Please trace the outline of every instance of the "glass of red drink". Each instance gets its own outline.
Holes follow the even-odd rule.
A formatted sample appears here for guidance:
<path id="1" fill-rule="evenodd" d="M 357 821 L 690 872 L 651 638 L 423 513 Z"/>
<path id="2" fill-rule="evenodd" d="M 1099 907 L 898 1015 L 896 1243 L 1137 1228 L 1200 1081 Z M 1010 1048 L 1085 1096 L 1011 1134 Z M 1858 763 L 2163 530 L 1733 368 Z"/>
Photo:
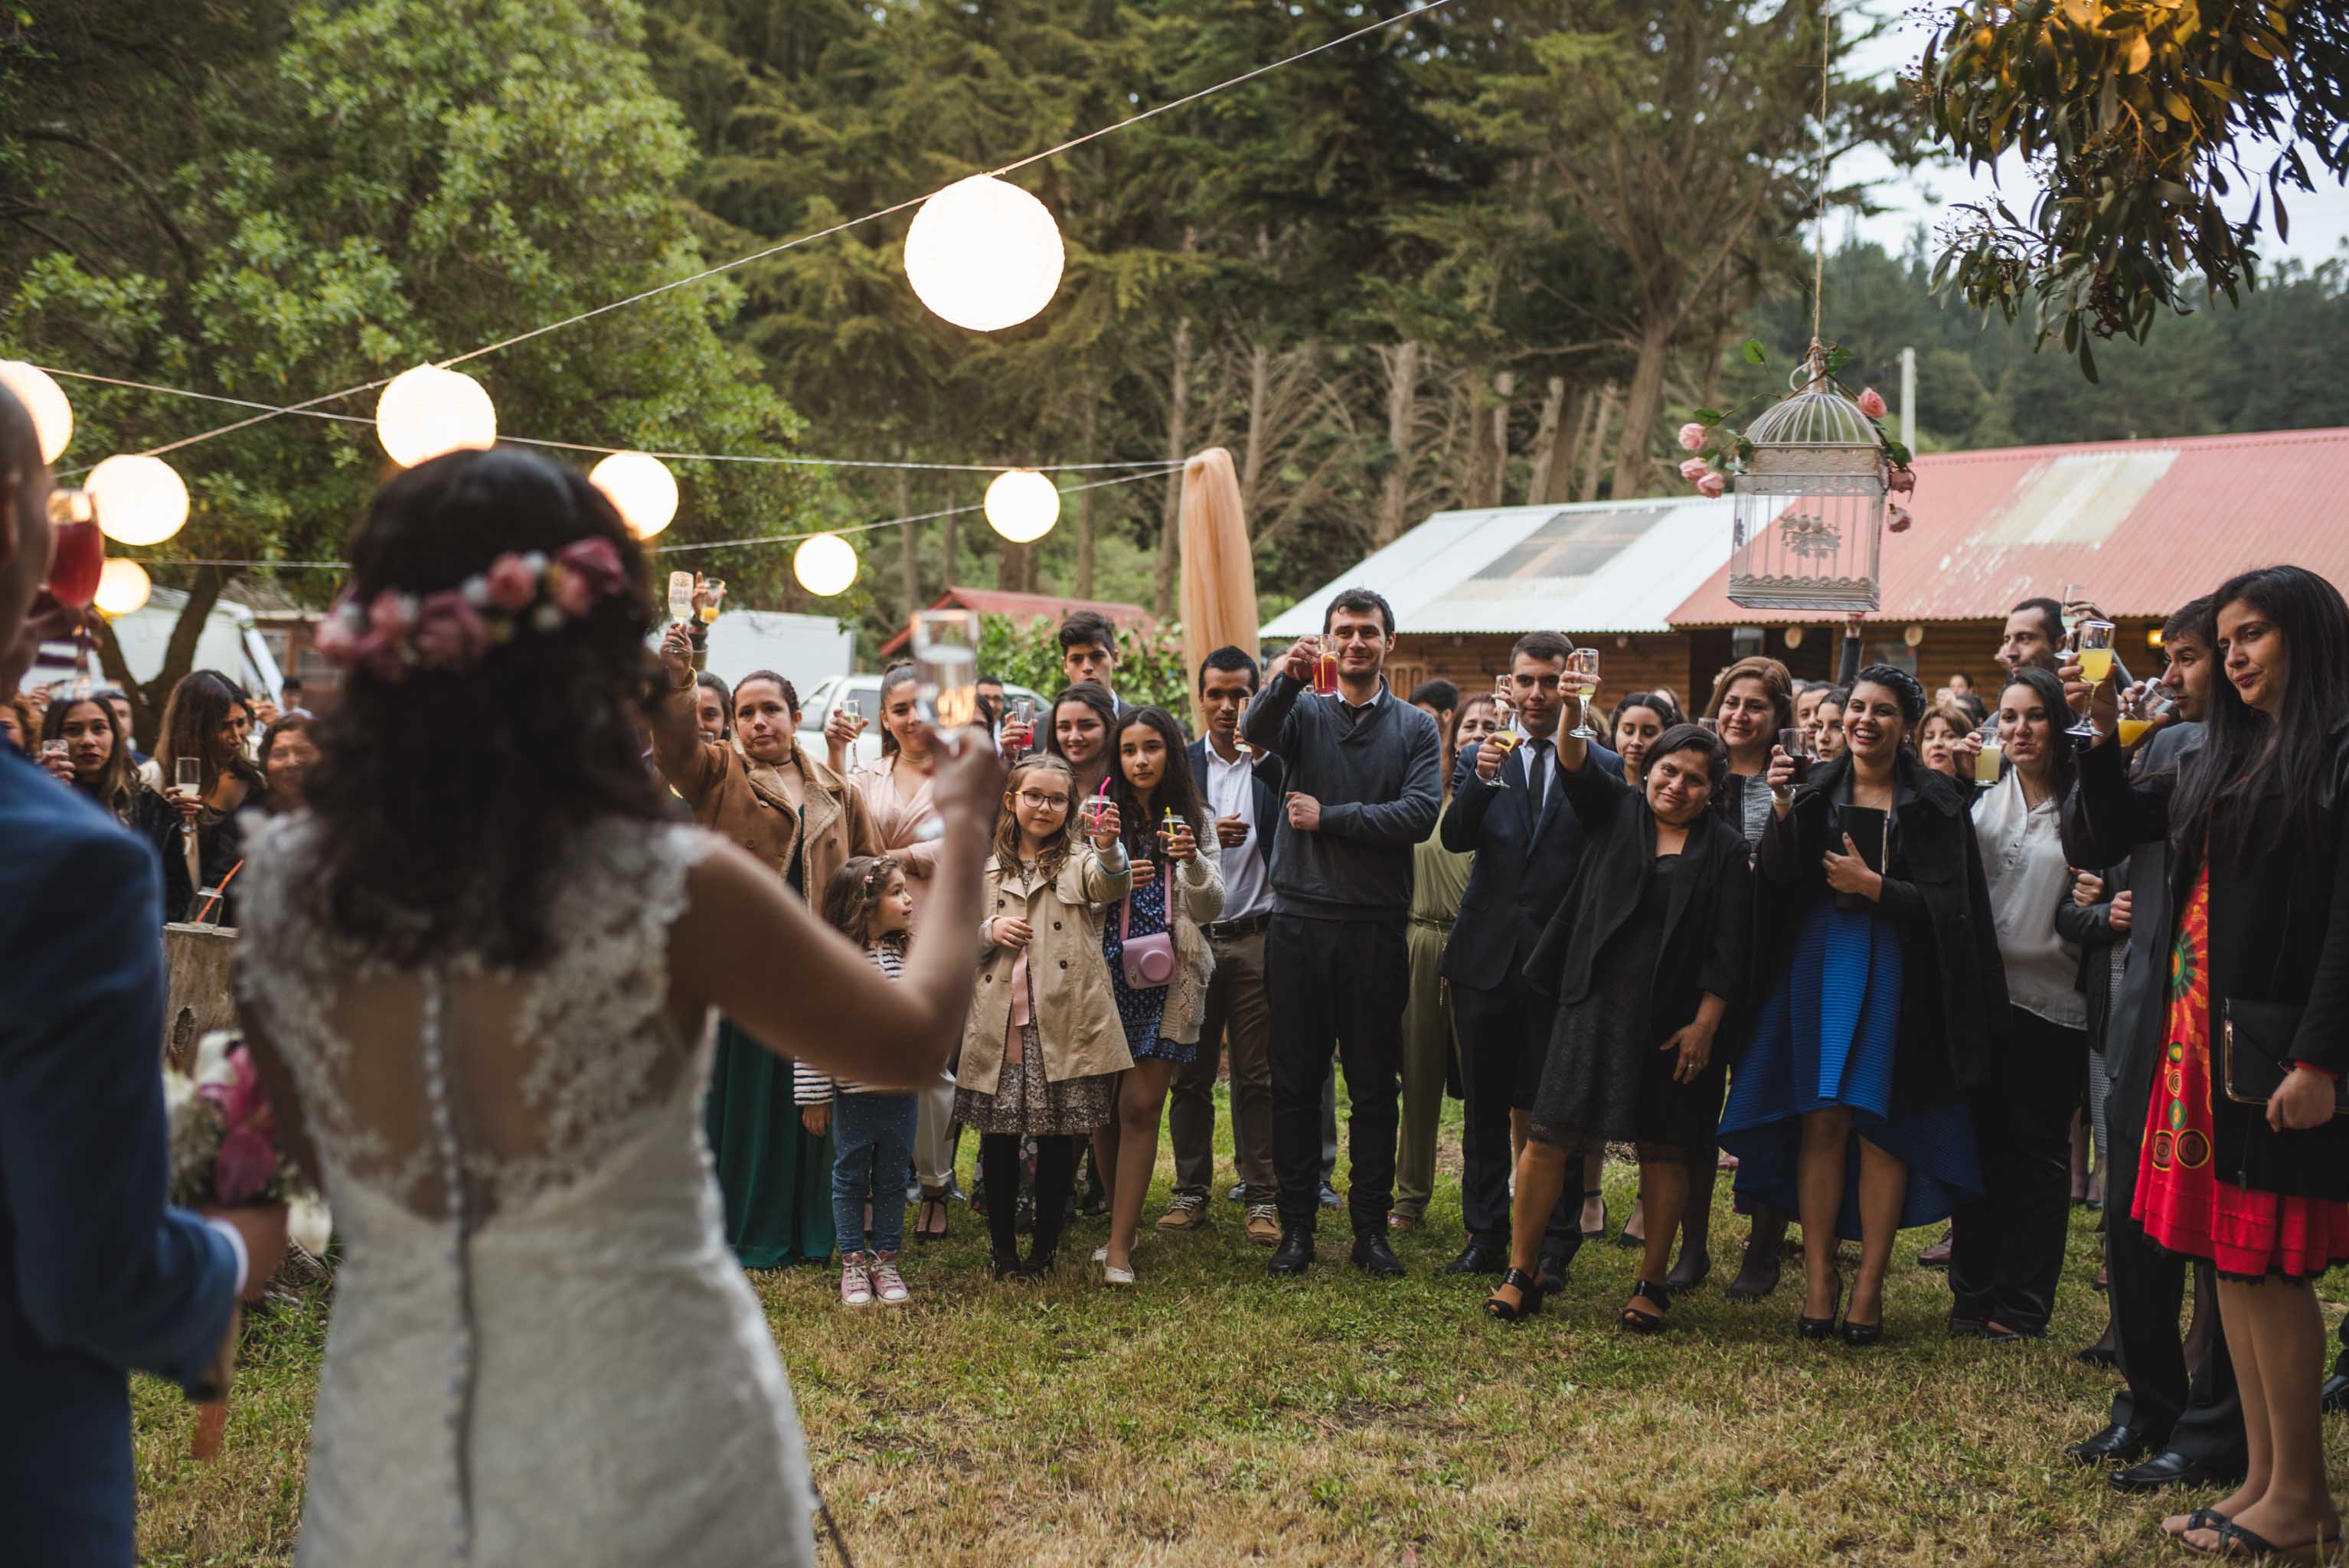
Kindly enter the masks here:
<path id="1" fill-rule="evenodd" d="M 77 489 L 57 489 L 51 493 L 48 505 L 55 539 L 48 589 L 58 603 L 71 609 L 85 609 L 94 601 L 105 562 L 104 540 L 96 521 L 94 505 L 87 492 Z"/>

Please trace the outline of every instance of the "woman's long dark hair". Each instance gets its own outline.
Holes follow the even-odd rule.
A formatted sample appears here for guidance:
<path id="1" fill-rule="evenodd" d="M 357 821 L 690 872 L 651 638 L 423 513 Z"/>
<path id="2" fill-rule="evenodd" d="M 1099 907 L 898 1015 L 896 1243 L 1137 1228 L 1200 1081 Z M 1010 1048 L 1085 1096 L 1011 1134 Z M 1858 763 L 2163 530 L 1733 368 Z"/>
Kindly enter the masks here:
<path id="1" fill-rule="evenodd" d="M 2183 769 L 2171 815 L 2172 843 L 2182 850 L 2199 846 L 2208 828 L 2213 854 L 2259 854 L 2313 830 L 2329 778 L 2333 732 L 2349 709 L 2349 606 L 2331 582 L 2296 566 L 2275 566 L 2241 573 L 2223 584 L 2211 598 L 2220 616 L 2238 600 L 2250 605 L 2281 632 L 2287 655 L 2282 710 L 2274 719 L 2249 707 L 2221 665 L 2213 674 L 2211 701 L 2194 763 Z M 2281 792 L 2282 807 L 2255 841 L 2251 832 L 2258 813 L 2245 808 L 2270 791 Z"/>
<path id="2" fill-rule="evenodd" d="M 202 759 L 204 790 L 208 795 L 221 772 L 231 773 L 251 789 L 265 789 L 265 781 L 241 750 L 222 744 L 220 732 L 233 708 L 242 707 L 251 713 L 251 701 L 242 687 L 218 671 L 198 669 L 177 682 L 166 702 L 156 756 L 165 788 L 173 786 L 177 760 L 186 756 Z"/>
<path id="3" fill-rule="evenodd" d="M 649 602 L 643 555 L 609 500 L 577 470 L 511 448 L 447 454 L 393 478 L 378 491 L 352 543 L 352 591 L 363 604 L 388 589 L 418 596 L 457 586 L 508 552 L 554 554 L 578 539 L 605 539 L 616 550 L 630 585 L 549 633 L 522 626 L 468 671 L 410 668 L 398 683 L 353 667 L 336 708 L 317 727 L 320 760 L 305 778 L 305 799 L 318 825 L 321 911 L 332 928 L 400 964 L 465 951 L 499 965 L 528 966 L 546 955 L 546 882 L 569 859 L 580 830 L 603 819 L 660 820 L 661 808 L 642 755 L 639 726 L 650 714 Z"/>
<path id="4" fill-rule="evenodd" d="M 1160 851 L 1154 835 L 1161 820 L 1145 816 L 1137 790 L 1123 774 L 1121 745 L 1123 730 L 1140 724 L 1159 735 L 1168 753 L 1164 769 L 1154 793 L 1154 810 L 1160 814 L 1170 809 L 1190 825 L 1196 841 L 1205 844 L 1208 827 L 1206 810 L 1189 767 L 1185 740 L 1179 724 L 1164 710 L 1154 706 L 1135 708 L 1112 725 L 1109 738 L 1111 792 L 1122 820 L 1122 839 L 1130 859 L 1147 859 Z"/>
<path id="5" fill-rule="evenodd" d="M 1116 772 L 1116 738 L 1119 727 L 1114 701 L 1106 688 L 1094 682 L 1079 682 L 1064 687 L 1053 697 L 1045 718 L 1044 748 L 1051 754 L 1069 761 L 1059 742 L 1056 719 L 1059 707 L 1072 701 L 1090 707 L 1100 716 L 1104 730 L 1105 759 L 1112 773 Z"/>
<path id="6" fill-rule="evenodd" d="M 2027 686 L 2043 705 L 2050 721 L 2046 784 L 2050 795 L 2059 805 L 2068 797 L 2077 774 L 2077 763 L 2072 741 L 2064 732 L 2070 714 L 2061 680 L 2052 672 L 2038 666 L 2023 666 L 2014 670 L 2002 686 L 2002 700 L 2003 690 L 2018 685 Z"/>
<path id="7" fill-rule="evenodd" d="M 883 758 L 895 755 L 901 749 L 895 736 L 886 724 L 885 717 L 891 694 L 896 686 L 916 681 L 916 673 L 913 663 L 903 662 L 887 667 L 883 676 L 873 721 L 881 727 L 880 748 Z M 796 709 L 796 702 L 787 697 L 787 705 Z"/>
<path id="8" fill-rule="evenodd" d="M 118 818 L 127 820 L 141 785 L 137 769 L 131 760 L 129 738 L 121 733 L 112 707 L 101 698 L 95 696 L 85 698 L 61 697 L 52 700 L 41 722 L 40 738 L 45 741 L 64 738 L 64 727 L 74 709 L 86 706 L 98 707 L 111 738 L 111 748 L 107 762 L 96 784 L 87 787 L 96 799 Z"/>

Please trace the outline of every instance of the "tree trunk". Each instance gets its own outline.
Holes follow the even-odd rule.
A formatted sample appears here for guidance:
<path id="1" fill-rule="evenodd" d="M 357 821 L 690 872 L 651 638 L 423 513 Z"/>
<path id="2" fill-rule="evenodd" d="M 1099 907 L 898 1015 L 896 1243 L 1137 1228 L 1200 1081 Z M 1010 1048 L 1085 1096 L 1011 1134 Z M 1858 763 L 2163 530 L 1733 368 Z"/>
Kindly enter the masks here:
<path id="1" fill-rule="evenodd" d="M 1180 541 L 1180 508 L 1183 482 L 1180 466 L 1168 472 L 1162 509 L 1162 533 L 1154 589 L 1154 612 L 1163 623 L 1173 615 Z M 1192 324 L 1186 316 L 1177 321 L 1174 343 L 1174 361 L 1170 384 L 1167 458 L 1179 466 L 1188 457 L 1188 409 L 1192 345 Z"/>
<path id="2" fill-rule="evenodd" d="M 920 592 L 917 525 L 909 520 L 899 522 L 901 551 L 901 568 L 905 618 L 910 624 L 911 615 L 924 604 Z M 913 513 L 910 470 L 899 469 L 895 475 L 896 511 L 900 519 L 909 519 Z M 899 452 L 900 460 L 905 459 L 902 447 Z"/>
<path id="3" fill-rule="evenodd" d="M 1266 425 L 1270 387 L 1272 356 L 1268 348 L 1259 343 L 1251 346 L 1249 353 L 1249 386 L 1247 423 L 1238 479 L 1246 513 L 1255 516 L 1257 488 L 1263 466 L 1267 438 Z"/>
<path id="4" fill-rule="evenodd" d="M 999 539 L 999 558 L 996 583 L 999 591 L 1021 592 L 1025 582 L 1025 563 L 1023 558 L 1030 548 L 1007 540 Z"/>
<path id="5" fill-rule="evenodd" d="M 1553 500 L 1549 492 L 1553 472 L 1559 469 L 1561 457 L 1569 469 L 1571 465 L 1570 438 L 1562 426 L 1567 409 L 1566 380 L 1561 377 L 1551 377 L 1547 381 L 1544 399 L 1538 419 L 1526 495 L 1526 504 L 1548 504 Z"/>
<path id="6" fill-rule="evenodd" d="M 129 698 L 133 712 L 133 731 L 151 751 L 159 737 L 160 717 L 171 690 L 191 670 L 202 630 L 228 580 L 222 568 L 198 565 L 191 570 L 187 600 L 168 639 L 161 667 L 151 681 L 135 684 L 111 625 L 101 621 L 97 643 L 101 667 Z"/>
<path id="7" fill-rule="evenodd" d="M 1077 598 L 1091 599 L 1094 592 L 1094 539 L 1096 490 L 1088 487 L 1078 493 L 1077 545 L 1074 593 Z M 1080 446 L 1081 460 L 1091 462 L 1101 460 L 1097 452 L 1099 394 L 1088 385 L 1083 403 Z"/>
<path id="8" fill-rule="evenodd" d="M 1616 448 L 1612 495 L 1619 501 L 1645 494 L 1655 474 L 1651 449 L 1673 334 L 1666 321 L 1669 312 L 1651 309 L 1640 339 L 1633 376 L 1624 404 L 1623 427 Z"/>
<path id="9" fill-rule="evenodd" d="M 1399 537 L 1404 527 L 1412 451 L 1413 424 L 1420 365 L 1421 345 L 1407 339 L 1390 350 L 1378 351 L 1389 372 L 1387 404 L 1387 442 L 1390 453 L 1389 468 L 1382 482 L 1375 542 L 1382 546 Z"/>
<path id="10" fill-rule="evenodd" d="M 1491 412 L 1491 464 L 1487 482 L 1485 506 L 1497 507 L 1506 504 L 1506 479 L 1510 457 L 1508 429 L 1516 385 L 1515 371 L 1502 370 L 1495 377 L 1495 406 Z"/>
<path id="11" fill-rule="evenodd" d="M 1586 503 L 1597 500 L 1609 429 L 1619 394 L 1618 385 L 1610 379 L 1603 386 L 1596 408 L 1585 454 L 1579 500 Z"/>
<path id="12" fill-rule="evenodd" d="M 956 586 L 958 517 L 950 512 L 940 520 L 942 527 L 941 552 L 941 593 Z"/>

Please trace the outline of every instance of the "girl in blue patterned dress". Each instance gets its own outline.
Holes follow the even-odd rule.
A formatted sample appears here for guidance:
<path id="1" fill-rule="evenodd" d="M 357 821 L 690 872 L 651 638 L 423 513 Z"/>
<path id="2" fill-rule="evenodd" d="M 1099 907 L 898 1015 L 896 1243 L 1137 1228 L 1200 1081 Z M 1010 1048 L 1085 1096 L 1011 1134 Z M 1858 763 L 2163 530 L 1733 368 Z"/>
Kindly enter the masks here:
<path id="1" fill-rule="evenodd" d="M 1133 1067 L 1123 1076 L 1115 1119 L 1094 1134 L 1095 1161 L 1109 1188 L 1112 1233 L 1097 1257 L 1112 1284 L 1133 1284 L 1132 1247 L 1155 1162 L 1160 1123 L 1171 1076 L 1197 1054 L 1197 1011 L 1204 1004 L 1203 976 L 1192 972 L 1207 951 L 1198 928 L 1213 921 L 1223 906 L 1223 886 L 1206 810 L 1192 776 L 1182 730 L 1167 712 L 1154 707 L 1131 711 L 1117 728 L 1109 783 L 1134 875 L 1132 893 L 1104 920 L 1102 947 Z M 1123 961 L 1126 944 L 1151 936 L 1164 937 L 1172 970 L 1167 985 L 1130 984 Z"/>

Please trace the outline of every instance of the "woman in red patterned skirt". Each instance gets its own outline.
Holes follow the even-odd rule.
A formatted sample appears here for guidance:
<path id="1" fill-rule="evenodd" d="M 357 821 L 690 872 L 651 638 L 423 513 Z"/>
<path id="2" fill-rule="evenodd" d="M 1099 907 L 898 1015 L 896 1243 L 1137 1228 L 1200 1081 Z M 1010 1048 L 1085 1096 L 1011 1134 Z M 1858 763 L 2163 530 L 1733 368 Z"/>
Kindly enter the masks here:
<path id="1" fill-rule="evenodd" d="M 2221 668 L 2202 743 L 2174 773 L 2127 779 L 2109 678 L 2091 694 L 2091 714 L 2100 738 L 2082 758 L 2079 800 L 2086 841 L 2070 846 L 2081 864 L 2110 863 L 2101 851 L 2166 835 L 2170 844 L 2175 906 L 2165 1058 L 2153 1091 L 2132 1213 L 2158 1245 L 2215 1264 L 2223 1326 L 2240 1382 L 2250 1460 L 2244 1485 L 2216 1505 L 2163 1522 L 2192 1549 L 2211 1555 L 2315 1561 L 2341 1539 L 2340 1513 L 2327 1491 L 2318 1416 L 2327 1344 L 2312 1282 L 2349 1257 L 2349 1119 L 2336 1118 L 2349 1037 L 2349 828 L 2342 798 L 2349 764 L 2349 607 L 2330 583 L 2295 567 L 2276 567 L 2239 575 L 2215 594 Z"/>

